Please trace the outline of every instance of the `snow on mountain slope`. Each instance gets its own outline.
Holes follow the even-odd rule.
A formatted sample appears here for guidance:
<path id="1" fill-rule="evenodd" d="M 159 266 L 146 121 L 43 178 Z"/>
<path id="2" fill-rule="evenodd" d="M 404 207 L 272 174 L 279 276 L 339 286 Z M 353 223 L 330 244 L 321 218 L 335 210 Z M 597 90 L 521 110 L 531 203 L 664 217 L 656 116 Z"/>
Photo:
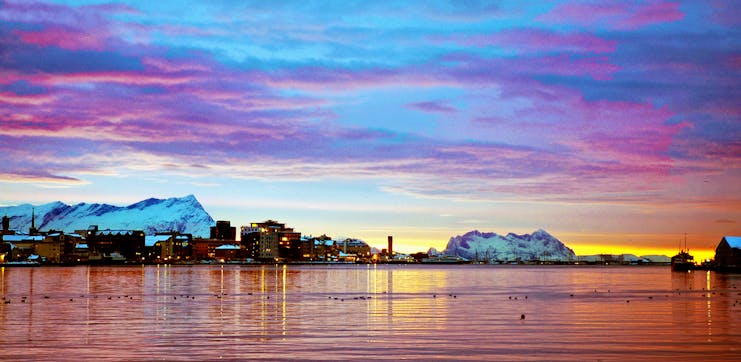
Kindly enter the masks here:
<path id="1" fill-rule="evenodd" d="M 41 231 L 54 230 L 69 232 L 76 230 L 86 229 L 90 225 L 98 225 L 100 229 L 120 229 L 143 230 L 148 234 L 163 231 L 177 231 L 185 233 L 191 233 L 196 237 L 209 237 L 210 227 L 216 223 L 192 194 L 181 198 L 158 199 L 152 198 L 127 206 L 121 207 L 105 204 L 90 204 L 82 203 L 72 206 L 57 201 L 43 205 L 35 206 L 28 204 L 0 208 L 0 215 L 10 217 L 10 229 L 26 232 L 31 225 L 32 208 L 35 215 L 35 227 Z"/>
<path id="2" fill-rule="evenodd" d="M 495 233 L 483 233 L 477 230 L 472 231 L 460 236 L 451 237 L 445 250 L 446 255 L 462 257 L 471 260 L 486 260 L 509 261 L 521 260 L 525 261 L 532 260 L 565 261 L 576 259 L 574 252 L 557 239 L 544 230 L 540 229 L 531 234 L 518 235 L 511 233 L 504 235 L 499 235 Z"/>

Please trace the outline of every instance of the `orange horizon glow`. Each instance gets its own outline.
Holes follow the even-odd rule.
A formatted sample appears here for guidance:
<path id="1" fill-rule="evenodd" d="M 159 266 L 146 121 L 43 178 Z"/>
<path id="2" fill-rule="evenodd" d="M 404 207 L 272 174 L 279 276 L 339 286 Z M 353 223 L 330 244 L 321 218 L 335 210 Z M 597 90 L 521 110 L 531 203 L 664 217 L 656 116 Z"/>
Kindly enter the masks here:
<path id="1" fill-rule="evenodd" d="M 623 240 L 642 239 L 634 234 L 616 234 L 612 235 L 604 234 L 572 234 L 565 232 L 551 234 L 572 249 L 577 256 L 608 254 L 614 255 L 631 254 L 639 257 L 649 255 L 663 255 L 669 257 L 676 255 L 680 249 L 685 247 L 682 240 L 681 247 L 674 234 L 664 235 L 660 234 L 643 236 L 643 240 L 656 240 L 649 245 L 644 246 L 627 244 Z M 414 237 L 402 234 L 394 237 L 394 251 L 404 253 L 426 252 L 432 247 L 441 252 L 446 248 L 448 241 L 442 239 L 431 243 L 432 238 L 428 238 L 421 236 Z M 715 259 L 715 249 L 723 236 L 693 236 L 687 243 L 687 248 L 698 264 L 707 259 Z M 380 249 L 386 248 L 386 240 L 376 236 L 365 239 L 373 247 Z M 589 240 L 602 240 L 602 242 L 595 242 Z"/>

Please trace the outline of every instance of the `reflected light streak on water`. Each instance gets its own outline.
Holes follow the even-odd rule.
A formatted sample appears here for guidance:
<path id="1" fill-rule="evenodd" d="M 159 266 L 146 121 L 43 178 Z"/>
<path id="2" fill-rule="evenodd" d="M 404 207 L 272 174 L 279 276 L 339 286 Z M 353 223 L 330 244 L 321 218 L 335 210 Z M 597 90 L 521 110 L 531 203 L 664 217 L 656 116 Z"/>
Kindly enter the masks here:
<path id="1" fill-rule="evenodd" d="M 75 360 L 96 358 L 104 360 L 241 359 L 337 359 L 574 360 L 644 358 L 717 360 L 740 359 L 741 275 L 706 272 L 673 273 L 666 267 L 569 267 L 384 265 L 314 266 L 280 265 L 250 266 L 158 266 L 1 268 L 0 292 L 8 303 L 0 304 L 0 360 Z"/>

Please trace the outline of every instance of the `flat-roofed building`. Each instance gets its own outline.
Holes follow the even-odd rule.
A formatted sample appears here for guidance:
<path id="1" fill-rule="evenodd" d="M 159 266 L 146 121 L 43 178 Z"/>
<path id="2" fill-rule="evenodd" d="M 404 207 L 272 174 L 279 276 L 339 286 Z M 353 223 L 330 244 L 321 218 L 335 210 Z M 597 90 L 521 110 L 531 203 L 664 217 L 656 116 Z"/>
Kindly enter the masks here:
<path id="1" fill-rule="evenodd" d="M 247 252 L 247 256 L 265 261 L 270 260 L 299 260 L 301 257 L 301 234 L 295 231 L 291 228 L 287 228 L 284 223 L 280 223 L 273 220 L 269 220 L 259 223 L 252 223 L 248 226 L 242 226 L 241 242 L 244 248 Z"/>

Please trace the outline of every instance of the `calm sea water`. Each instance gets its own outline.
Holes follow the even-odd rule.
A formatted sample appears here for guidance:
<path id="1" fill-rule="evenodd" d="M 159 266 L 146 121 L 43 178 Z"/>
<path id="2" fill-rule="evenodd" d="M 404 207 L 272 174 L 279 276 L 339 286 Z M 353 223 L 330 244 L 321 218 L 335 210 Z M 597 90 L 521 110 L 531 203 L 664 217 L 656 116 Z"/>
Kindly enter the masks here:
<path id="1" fill-rule="evenodd" d="M 0 268 L 0 296 L 10 303 L 0 304 L 0 360 L 221 360 L 292 359 L 341 360 L 351 359 L 472 360 L 563 360 L 656 359 L 741 360 L 741 276 L 706 272 L 672 273 L 668 267 L 568 267 L 383 265 L 321 266 L 164 266 Z"/>

